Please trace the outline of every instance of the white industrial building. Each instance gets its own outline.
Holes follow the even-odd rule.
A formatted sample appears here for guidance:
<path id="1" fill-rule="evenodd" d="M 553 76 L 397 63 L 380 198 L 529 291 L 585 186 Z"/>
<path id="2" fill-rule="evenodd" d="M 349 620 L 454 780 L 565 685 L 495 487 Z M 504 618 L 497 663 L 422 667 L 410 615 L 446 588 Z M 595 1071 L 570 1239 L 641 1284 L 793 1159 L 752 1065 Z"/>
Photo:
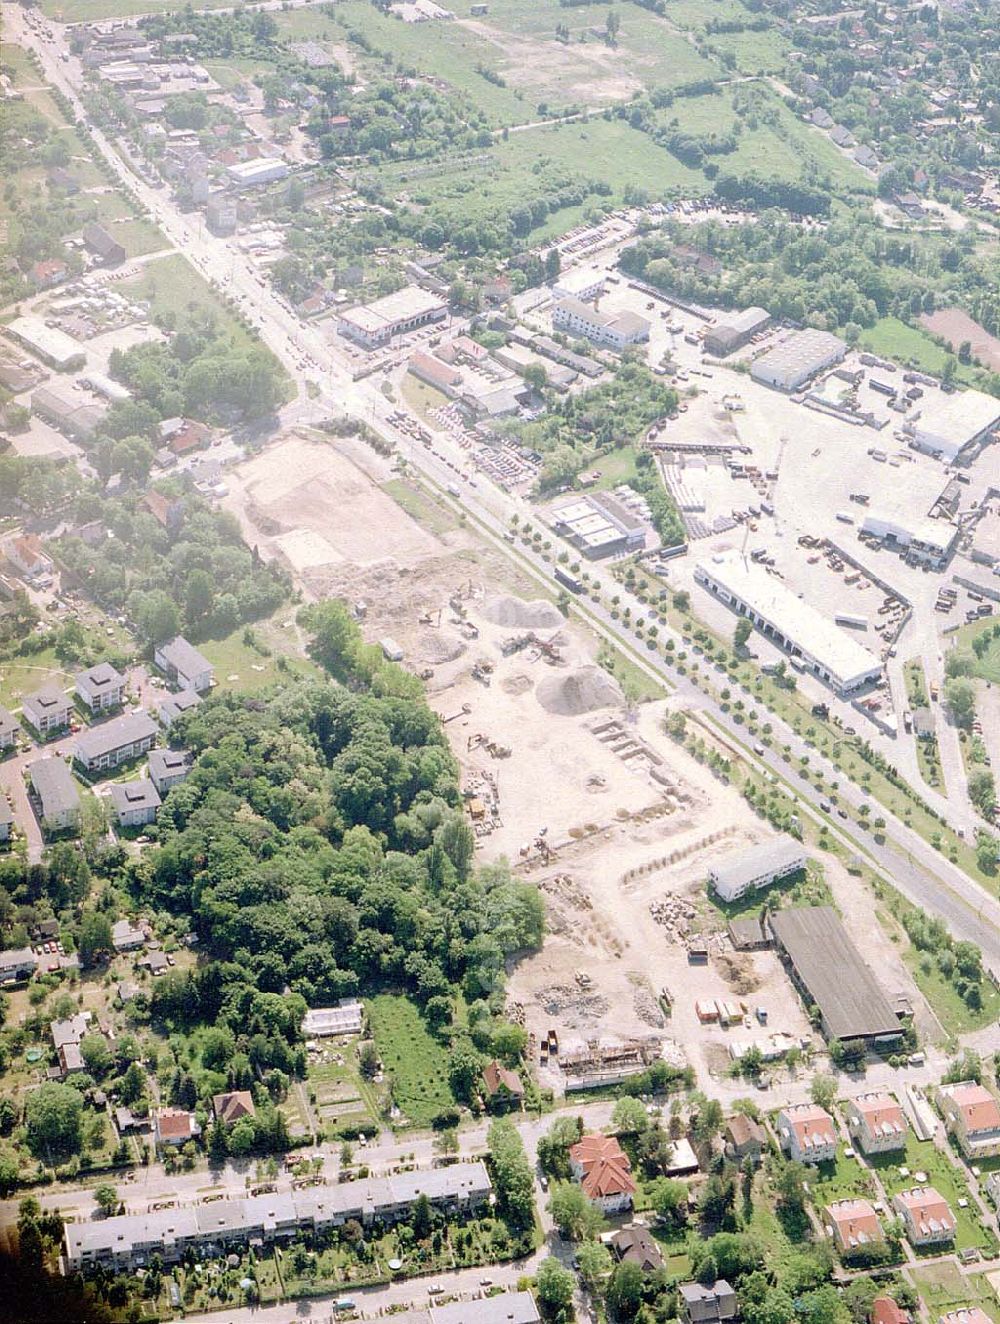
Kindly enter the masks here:
<path id="1" fill-rule="evenodd" d="M 231 180 L 239 187 L 257 186 L 281 180 L 288 176 L 289 170 L 287 163 L 279 158 L 260 158 L 234 164 L 226 169 Z"/>
<path id="2" fill-rule="evenodd" d="M 694 572 L 695 580 L 739 614 L 748 617 L 763 635 L 783 648 L 800 667 L 813 673 L 840 694 L 846 695 L 879 678 L 882 673 L 881 660 L 810 605 L 800 599 L 761 566 L 747 560 L 736 552 L 728 552 L 698 563 Z"/>
<path id="3" fill-rule="evenodd" d="M 447 317 L 447 302 L 440 296 L 411 285 L 370 303 L 357 306 L 342 313 L 338 319 L 338 330 L 345 336 L 368 348 L 376 348 L 386 344 L 394 337 Z"/>
<path id="4" fill-rule="evenodd" d="M 927 392 L 903 425 L 903 430 L 912 437 L 915 447 L 949 464 L 966 448 L 1000 427 L 1000 400 L 975 389 L 948 394 L 940 391 Z"/>
<path id="5" fill-rule="evenodd" d="M 749 892 L 768 887 L 773 883 L 805 868 L 807 860 L 806 852 L 801 843 L 788 836 L 781 836 L 748 849 L 729 853 L 709 869 L 709 884 L 722 901 L 729 902 L 737 900 Z"/>
<path id="6" fill-rule="evenodd" d="M 86 361 L 85 351 L 79 342 L 58 328 L 49 327 L 40 316 L 28 315 L 16 318 L 5 327 L 5 333 L 27 349 L 43 362 L 59 371 L 72 371 L 83 367 Z"/>
<path id="7" fill-rule="evenodd" d="M 557 299 L 574 298 L 583 301 L 592 301 L 606 291 L 607 271 L 588 267 L 577 267 L 562 273 L 552 285 L 552 292 Z"/>
<path id="8" fill-rule="evenodd" d="M 903 552 L 908 560 L 939 570 L 945 566 L 957 540 L 959 531 L 956 525 L 944 519 L 933 519 L 928 516 L 915 516 L 902 509 L 887 508 L 866 511 L 862 524 L 862 532 L 877 538 L 888 546 Z"/>
<path id="9" fill-rule="evenodd" d="M 753 379 L 767 386 L 786 391 L 796 391 L 823 370 L 841 361 L 845 355 L 847 347 L 845 342 L 830 333 L 813 329 L 806 329 L 795 333 L 753 362 L 750 372 Z"/>
<path id="10" fill-rule="evenodd" d="M 552 312 L 552 327 L 571 335 L 582 337 L 597 345 L 605 346 L 620 351 L 629 345 L 648 341 L 650 328 L 648 320 L 628 310 L 617 313 L 604 313 L 592 305 L 573 297 L 562 299 L 554 305 Z"/>

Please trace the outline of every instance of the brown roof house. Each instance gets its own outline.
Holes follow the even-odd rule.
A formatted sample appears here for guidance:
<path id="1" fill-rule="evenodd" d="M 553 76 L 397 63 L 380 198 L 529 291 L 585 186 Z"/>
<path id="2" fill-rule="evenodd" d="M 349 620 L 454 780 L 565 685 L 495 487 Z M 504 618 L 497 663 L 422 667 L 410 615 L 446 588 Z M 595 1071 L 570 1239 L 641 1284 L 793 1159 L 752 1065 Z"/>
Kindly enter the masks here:
<path id="1" fill-rule="evenodd" d="M 723 1135 L 725 1156 L 738 1163 L 749 1157 L 755 1165 L 759 1164 L 767 1144 L 766 1133 L 759 1123 L 743 1114 L 735 1114 L 727 1119 Z"/>
<path id="2" fill-rule="evenodd" d="M 217 1120 L 227 1126 L 231 1126 L 238 1121 L 248 1117 L 252 1118 L 255 1114 L 255 1107 L 251 1093 L 245 1090 L 217 1094 L 213 1098 L 213 1109 Z"/>
<path id="3" fill-rule="evenodd" d="M 871 1324 L 910 1324 L 910 1316 L 889 1296 L 878 1296 L 873 1303 L 870 1315 Z"/>
<path id="4" fill-rule="evenodd" d="M 596 1134 L 585 1136 L 569 1150 L 570 1170 L 592 1203 L 608 1215 L 630 1208 L 637 1186 L 631 1175 L 630 1161 L 615 1138 Z"/>
<path id="5" fill-rule="evenodd" d="M 200 1125 L 192 1113 L 180 1109 L 168 1108 L 160 1110 L 155 1114 L 154 1123 L 155 1145 L 159 1149 L 169 1146 L 179 1147 L 200 1135 Z"/>
<path id="6" fill-rule="evenodd" d="M 638 1264 L 643 1273 L 653 1272 L 663 1267 L 664 1261 L 658 1244 L 646 1227 L 633 1225 L 618 1230 L 610 1238 L 611 1244 L 620 1261 Z"/>
<path id="7" fill-rule="evenodd" d="M 483 1086 L 487 1101 L 491 1107 L 498 1108 L 520 1106 L 524 1093 L 524 1087 L 517 1073 L 505 1067 L 495 1059 L 486 1065 L 483 1071 Z"/>

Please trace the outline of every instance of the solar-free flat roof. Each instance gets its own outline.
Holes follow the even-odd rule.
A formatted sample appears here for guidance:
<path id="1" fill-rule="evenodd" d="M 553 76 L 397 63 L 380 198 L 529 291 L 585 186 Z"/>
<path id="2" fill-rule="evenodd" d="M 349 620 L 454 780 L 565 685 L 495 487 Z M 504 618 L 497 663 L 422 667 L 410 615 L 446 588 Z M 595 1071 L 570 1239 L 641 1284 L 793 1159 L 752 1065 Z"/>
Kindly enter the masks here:
<path id="1" fill-rule="evenodd" d="M 772 913 L 769 923 L 776 939 L 786 953 L 809 996 L 819 1009 L 830 1036 L 843 1040 L 900 1034 L 900 1022 L 871 969 L 863 959 L 833 908 L 822 906 L 789 908 Z"/>

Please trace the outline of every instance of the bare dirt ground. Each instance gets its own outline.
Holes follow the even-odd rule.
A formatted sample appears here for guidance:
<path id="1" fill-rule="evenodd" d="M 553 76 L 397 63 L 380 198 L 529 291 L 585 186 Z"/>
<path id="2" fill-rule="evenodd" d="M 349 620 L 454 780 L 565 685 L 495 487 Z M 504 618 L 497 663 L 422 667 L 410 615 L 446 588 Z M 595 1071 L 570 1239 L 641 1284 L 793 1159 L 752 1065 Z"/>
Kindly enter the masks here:
<path id="1" fill-rule="evenodd" d="M 952 307 L 938 310 L 931 314 L 925 314 L 920 317 L 920 323 L 933 333 L 945 339 L 954 351 L 965 341 L 970 341 L 973 356 L 981 360 L 984 365 L 995 370 L 1000 369 L 1000 339 L 992 335 L 960 308 Z"/>
<path id="2" fill-rule="evenodd" d="M 313 596 L 324 596 L 339 569 L 369 567 L 389 561 L 410 567 L 447 550 L 444 544 L 407 514 L 378 486 L 392 477 L 391 465 L 360 444 L 345 440 L 319 440 L 303 432 L 293 431 L 230 473 L 226 507 L 237 517 L 249 542 L 259 544 L 262 554 L 280 557 Z"/>
<path id="3" fill-rule="evenodd" d="M 505 59 L 500 71 L 511 85 L 537 95 L 565 95 L 589 106 L 628 100 L 642 85 L 641 79 L 624 69 L 622 52 L 595 43 L 562 45 L 551 40 L 510 33 L 483 22 L 466 19 L 459 24 L 501 48 Z M 648 63 L 651 67 L 656 61 L 650 57 Z M 641 63 L 632 56 L 633 63 Z"/>

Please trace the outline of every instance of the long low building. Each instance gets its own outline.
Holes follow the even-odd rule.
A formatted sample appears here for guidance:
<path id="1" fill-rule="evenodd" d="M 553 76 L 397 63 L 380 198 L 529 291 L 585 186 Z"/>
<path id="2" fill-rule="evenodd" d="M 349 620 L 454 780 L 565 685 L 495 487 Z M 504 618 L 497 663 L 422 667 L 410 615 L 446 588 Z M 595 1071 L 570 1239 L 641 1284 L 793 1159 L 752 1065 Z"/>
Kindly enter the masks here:
<path id="1" fill-rule="evenodd" d="M 749 848 L 729 853 L 709 869 L 709 881 L 716 894 L 726 902 L 736 901 L 750 891 L 758 890 L 805 868 L 808 856 L 802 844 L 790 836 L 781 836 Z"/>
<path id="2" fill-rule="evenodd" d="M 322 1231 L 342 1226 L 349 1218 L 368 1225 L 374 1220 L 395 1221 L 407 1215 L 421 1194 L 439 1210 L 475 1209 L 488 1201 L 492 1187 L 484 1163 L 477 1161 L 435 1169 L 367 1179 L 287 1194 L 277 1193 L 106 1219 L 66 1224 L 64 1235 L 63 1269 L 69 1273 L 101 1265 L 121 1270 L 142 1266 L 156 1253 L 166 1262 L 177 1262 L 190 1250 L 260 1241 L 269 1243 L 310 1231 Z"/>
<path id="3" fill-rule="evenodd" d="M 447 302 L 440 296 L 415 286 L 408 286 L 367 304 L 357 306 L 340 314 L 337 327 L 343 335 L 367 348 L 373 349 L 385 345 L 394 337 L 446 317 L 448 309 Z"/>
<path id="4" fill-rule="evenodd" d="M 30 399 L 31 413 L 52 425 L 72 440 L 85 441 L 91 439 L 104 420 L 107 410 L 94 404 L 83 403 L 66 397 L 46 387 L 42 387 L 33 392 Z"/>
<path id="5" fill-rule="evenodd" d="M 624 507 L 619 501 L 605 493 L 594 493 L 575 497 L 558 505 L 552 512 L 552 525 L 555 531 L 565 538 L 589 560 L 621 552 L 641 550 L 645 545 L 646 527 L 643 521 Z"/>
<path id="6" fill-rule="evenodd" d="M 86 360 L 86 354 L 81 344 L 60 329 L 47 326 L 43 318 L 35 315 L 27 315 L 15 319 L 4 328 L 4 332 L 49 366 L 60 371 L 71 371 L 84 367 Z"/>
<path id="7" fill-rule="evenodd" d="M 840 694 L 846 695 L 879 678 L 883 672 L 880 659 L 810 605 L 800 599 L 779 580 L 759 565 L 732 551 L 697 564 L 694 573 L 696 581 L 742 616 L 747 617 L 765 637 L 776 643 L 803 667 L 809 670 Z"/>
<path id="8" fill-rule="evenodd" d="M 828 906 L 791 908 L 775 911 L 769 916 L 768 923 L 779 949 L 786 959 L 792 978 L 807 1000 L 818 1008 L 824 1032 L 828 1038 L 845 1042 L 862 1041 L 868 1044 L 882 1044 L 899 1039 L 902 1031 L 898 1017 L 870 968 L 864 961 L 833 908 Z"/>
<path id="9" fill-rule="evenodd" d="M 754 380 L 777 389 L 792 392 L 798 389 L 823 370 L 841 361 L 846 353 L 846 343 L 830 333 L 813 329 L 807 329 L 794 333 L 774 348 L 753 362 L 750 373 Z"/>
<path id="10" fill-rule="evenodd" d="M 78 738 L 74 752 L 75 760 L 89 773 L 113 768 L 150 750 L 158 734 L 156 724 L 146 712 L 138 711 L 123 715 L 89 729 Z"/>
<path id="11" fill-rule="evenodd" d="M 914 411 L 903 424 L 903 430 L 912 437 L 914 446 L 949 463 L 968 447 L 981 440 L 1000 427 L 1000 401 L 995 397 L 976 390 L 965 390 L 957 392 L 928 391 L 919 401 Z"/>

